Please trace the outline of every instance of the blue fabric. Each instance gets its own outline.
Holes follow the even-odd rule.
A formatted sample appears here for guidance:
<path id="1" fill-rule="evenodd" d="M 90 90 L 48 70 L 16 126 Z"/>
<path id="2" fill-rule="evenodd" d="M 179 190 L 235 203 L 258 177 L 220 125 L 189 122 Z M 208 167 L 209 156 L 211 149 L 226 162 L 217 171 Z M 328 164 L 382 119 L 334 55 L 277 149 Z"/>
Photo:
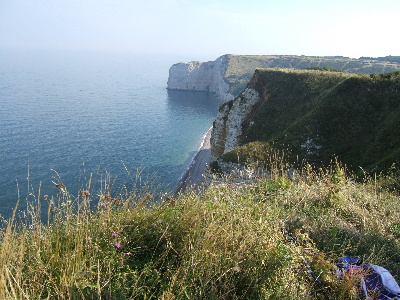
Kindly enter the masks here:
<path id="1" fill-rule="evenodd" d="M 400 299 L 400 288 L 396 281 L 389 271 L 382 267 L 367 263 L 363 264 L 363 259 L 355 257 L 346 256 L 339 259 L 337 265 L 337 274 L 339 279 L 343 279 L 346 274 L 350 276 L 356 276 L 360 278 L 358 286 L 360 293 L 364 295 L 367 299 L 377 300 Z"/>
<path id="2" fill-rule="evenodd" d="M 384 268 L 383 267 L 366 263 L 363 267 L 364 273 L 365 274 L 364 278 L 368 293 L 374 295 L 376 299 L 393 299 L 400 298 L 400 288 L 396 281 L 389 271 Z"/>

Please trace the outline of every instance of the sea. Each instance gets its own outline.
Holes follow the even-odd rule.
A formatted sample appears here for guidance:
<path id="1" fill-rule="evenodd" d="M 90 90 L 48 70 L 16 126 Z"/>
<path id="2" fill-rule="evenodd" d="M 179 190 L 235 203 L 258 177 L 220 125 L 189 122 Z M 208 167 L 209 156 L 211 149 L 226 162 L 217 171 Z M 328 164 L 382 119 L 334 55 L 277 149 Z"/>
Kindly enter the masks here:
<path id="1" fill-rule="evenodd" d="M 0 51 L 0 215 L 4 218 L 9 218 L 19 199 L 18 212 L 26 210 L 27 203 L 56 197 L 58 192 L 57 184 L 62 184 L 74 198 L 82 191 L 90 189 L 93 200 L 109 186 L 114 197 L 134 189 L 153 189 L 154 193 L 169 193 L 175 189 L 200 147 L 204 136 L 211 126 L 216 116 L 220 102 L 212 93 L 167 90 L 168 71 L 172 64 L 182 61 L 180 57 L 172 55 L 159 55 L 78 51 L 5 51 Z"/>

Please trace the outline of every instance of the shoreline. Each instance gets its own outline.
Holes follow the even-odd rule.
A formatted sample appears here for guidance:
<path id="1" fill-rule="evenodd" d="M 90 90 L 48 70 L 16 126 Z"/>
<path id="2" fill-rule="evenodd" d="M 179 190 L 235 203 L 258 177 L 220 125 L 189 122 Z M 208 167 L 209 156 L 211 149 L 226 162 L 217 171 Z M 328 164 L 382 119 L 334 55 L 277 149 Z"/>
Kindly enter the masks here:
<path id="1" fill-rule="evenodd" d="M 202 142 L 198 151 L 194 157 L 189 167 L 185 172 L 181 178 L 179 182 L 177 187 L 173 193 L 173 195 L 177 195 L 185 191 L 190 188 L 197 190 L 202 186 L 205 180 L 205 174 L 208 166 L 211 160 L 211 146 L 210 142 L 212 127 L 211 127 L 204 136 Z"/>

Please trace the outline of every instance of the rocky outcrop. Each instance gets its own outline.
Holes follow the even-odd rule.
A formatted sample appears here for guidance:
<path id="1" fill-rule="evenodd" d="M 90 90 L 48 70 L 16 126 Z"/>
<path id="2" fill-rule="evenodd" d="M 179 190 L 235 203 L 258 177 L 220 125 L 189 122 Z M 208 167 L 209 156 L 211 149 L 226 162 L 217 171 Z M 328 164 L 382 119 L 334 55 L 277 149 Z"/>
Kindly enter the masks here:
<path id="1" fill-rule="evenodd" d="M 201 91 L 212 92 L 216 94 L 218 98 L 225 102 L 226 101 L 233 99 L 233 97 L 229 92 L 229 86 L 225 79 L 225 74 L 229 60 L 227 54 L 218 58 L 217 60 L 208 62 L 202 62 L 194 61 L 187 63 L 178 63 L 171 66 L 169 72 L 169 76 L 167 86 L 168 89 Z"/>
<path id="2" fill-rule="evenodd" d="M 255 108 L 255 104 L 260 101 L 260 94 L 254 89 L 250 88 L 246 88 L 236 99 L 228 102 L 221 106 L 216 119 L 213 124 L 213 128 L 211 138 L 211 150 L 212 160 L 214 160 L 224 153 L 234 149 L 239 145 L 239 141 L 242 135 L 243 124 Z"/>

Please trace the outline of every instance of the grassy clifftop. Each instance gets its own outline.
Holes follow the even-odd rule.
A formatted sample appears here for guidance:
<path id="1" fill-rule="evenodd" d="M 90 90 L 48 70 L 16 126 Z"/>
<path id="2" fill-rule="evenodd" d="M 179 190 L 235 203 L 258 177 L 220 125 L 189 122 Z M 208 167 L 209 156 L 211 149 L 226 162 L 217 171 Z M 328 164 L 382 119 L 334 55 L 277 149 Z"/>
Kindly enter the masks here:
<path id="1" fill-rule="evenodd" d="M 51 222 L 47 225 L 39 223 L 41 195 L 30 195 L 30 208 L 23 222 L 12 220 L 6 223 L 2 235 L 0 251 L 0 299 L 323 299 L 357 299 L 353 280 L 338 281 L 335 275 L 335 260 L 344 255 L 356 255 L 390 270 L 398 279 L 400 275 L 400 199 L 397 191 L 389 191 L 396 174 L 375 178 L 367 178 L 359 184 L 346 174 L 346 170 L 336 164 L 326 169 L 315 172 L 306 167 L 294 177 L 288 178 L 284 169 L 278 168 L 272 170 L 273 176 L 248 185 L 228 183 L 210 186 L 200 194 L 188 193 L 154 203 L 154 195 L 149 193 L 117 195 L 115 199 L 111 190 L 99 191 L 89 190 L 81 192 L 79 197 L 73 197 L 62 185 L 57 196 L 46 199 L 50 204 L 48 212 Z M 92 212 L 90 203 L 100 197 L 97 210 Z"/>
<path id="2" fill-rule="evenodd" d="M 237 96 L 245 87 L 250 80 L 254 73 L 255 69 L 260 68 L 285 68 L 306 69 L 312 67 L 328 67 L 332 69 L 342 70 L 351 73 L 361 73 L 366 74 L 391 72 L 396 70 L 400 70 L 400 61 L 392 59 L 398 57 L 384 57 L 377 59 L 369 58 L 357 59 L 353 59 L 345 57 L 330 57 L 308 56 L 280 55 L 227 55 L 228 60 L 227 69 L 225 75 L 225 80 L 230 84 L 230 91 L 232 95 Z"/>
<path id="3" fill-rule="evenodd" d="M 360 167 L 369 171 L 387 169 L 394 163 L 400 163 L 400 138 L 397 133 L 400 128 L 400 73 L 396 72 L 377 75 L 369 75 L 303 70 L 275 69 L 259 69 L 255 74 L 248 86 L 257 90 L 262 99 L 254 111 L 243 124 L 243 133 L 240 140 L 241 145 L 257 141 L 265 142 L 289 149 L 294 159 L 303 160 L 320 165 L 329 163 L 334 155 L 344 163 L 355 170 Z"/>

